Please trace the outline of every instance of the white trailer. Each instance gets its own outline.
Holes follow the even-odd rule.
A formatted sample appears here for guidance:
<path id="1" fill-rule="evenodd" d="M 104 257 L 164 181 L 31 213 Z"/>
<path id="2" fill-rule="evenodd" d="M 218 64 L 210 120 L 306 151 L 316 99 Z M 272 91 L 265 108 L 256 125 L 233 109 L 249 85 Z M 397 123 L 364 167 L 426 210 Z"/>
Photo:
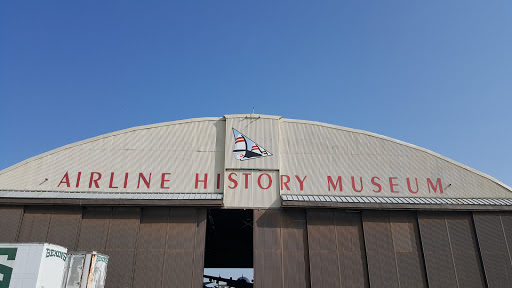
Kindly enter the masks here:
<path id="1" fill-rule="evenodd" d="M 62 288 L 104 288 L 106 278 L 108 261 L 108 256 L 95 252 L 97 251 L 89 252 L 77 252 L 73 251 L 68 253 L 67 264 Z"/>
<path id="2" fill-rule="evenodd" d="M 0 243 L 0 288 L 50 288 L 61 287 L 65 270 L 67 255 L 67 249 L 61 246 L 45 243 Z"/>

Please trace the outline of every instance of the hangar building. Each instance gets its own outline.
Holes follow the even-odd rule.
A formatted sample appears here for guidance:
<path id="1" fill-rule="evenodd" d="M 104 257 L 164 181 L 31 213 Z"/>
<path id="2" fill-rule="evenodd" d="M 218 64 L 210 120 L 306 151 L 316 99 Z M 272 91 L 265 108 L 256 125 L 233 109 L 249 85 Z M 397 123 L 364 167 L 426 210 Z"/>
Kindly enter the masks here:
<path id="1" fill-rule="evenodd" d="M 132 128 L 77 142 L 34 157 L 0 171 L 0 242 L 49 242 L 65 246 L 72 250 L 95 250 L 110 256 L 107 287 L 202 287 L 204 267 L 245 267 L 254 269 L 254 287 L 512 287 L 512 188 L 487 175 L 423 148 L 368 132 L 321 123 L 263 115 L 249 114 L 184 120 Z"/>

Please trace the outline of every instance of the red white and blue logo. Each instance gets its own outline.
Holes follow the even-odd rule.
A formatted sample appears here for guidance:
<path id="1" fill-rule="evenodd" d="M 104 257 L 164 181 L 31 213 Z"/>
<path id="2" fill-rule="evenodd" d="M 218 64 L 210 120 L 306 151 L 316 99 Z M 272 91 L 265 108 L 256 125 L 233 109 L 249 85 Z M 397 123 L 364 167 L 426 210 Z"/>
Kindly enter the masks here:
<path id="1" fill-rule="evenodd" d="M 235 129 L 233 127 L 233 130 L 235 141 L 233 153 L 235 158 L 241 161 L 253 159 L 262 157 L 271 156 L 272 154 L 262 147 Z"/>

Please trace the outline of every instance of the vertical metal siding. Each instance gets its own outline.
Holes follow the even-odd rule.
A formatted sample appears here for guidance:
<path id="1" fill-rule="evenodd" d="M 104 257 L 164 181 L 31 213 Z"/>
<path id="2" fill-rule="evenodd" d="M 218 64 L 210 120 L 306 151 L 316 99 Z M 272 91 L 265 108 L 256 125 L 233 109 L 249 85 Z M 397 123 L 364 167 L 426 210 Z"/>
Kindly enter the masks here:
<path id="1" fill-rule="evenodd" d="M 390 197 L 405 196 L 446 197 L 448 194 L 430 194 L 426 178 L 436 179 L 441 178 L 445 186 L 449 178 L 450 188 L 449 193 L 450 197 L 471 198 L 510 198 L 510 190 L 496 182 L 465 167 L 426 150 L 388 138 L 350 129 L 320 124 L 312 125 L 312 123 L 286 119 L 281 119 L 280 124 L 280 152 L 281 174 L 307 176 L 305 191 L 295 191 L 299 189 L 282 190 L 283 194 L 331 195 L 346 196 L 367 196 L 374 195 L 371 177 L 378 176 L 383 189 L 378 196 Z M 343 192 L 328 190 L 327 176 L 341 176 L 343 180 Z M 418 194 L 411 194 L 408 190 L 406 178 L 413 176 L 418 179 L 419 190 Z M 352 187 L 350 176 L 363 177 L 363 192 L 355 192 Z M 390 176 L 397 177 L 396 181 L 397 185 L 396 190 L 400 193 L 391 193 L 389 186 L 385 184 Z"/>
<path id="2" fill-rule="evenodd" d="M 248 115 L 226 115 L 225 152 L 225 168 L 232 168 L 249 167 L 261 169 L 279 169 L 280 165 L 279 148 L 280 150 L 279 124 L 279 117 L 261 115 L 261 117 L 255 118 L 247 118 Z M 234 158 L 232 152 L 234 145 L 234 140 L 232 128 L 234 128 L 274 155 L 251 160 L 250 164 L 245 161 L 240 161 Z"/>
<path id="3" fill-rule="evenodd" d="M 194 252 L 193 250 L 194 263 L 192 267 L 193 273 L 191 281 L 192 287 L 202 287 L 203 283 L 204 267 L 206 232 L 206 226 L 207 222 L 206 218 L 207 214 L 206 208 L 195 208 L 196 214 L 196 226 L 195 224 L 196 230 L 194 242 Z"/>
<path id="4" fill-rule="evenodd" d="M 47 238 L 47 242 L 54 244 L 60 245 L 65 247 L 69 250 L 76 250 L 77 243 L 79 230 L 82 217 L 82 207 L 55 207 L 52 215 Z"/>
<path id="5" fill-rule="evenodd" d="M 469 213 L 419 212 L 418 219 L 428 279 L 429 287 L 485 287 L 481 265 L 476 244 L 471 217 Z"/>
<path id="6" fill-rule="evenodd" d="M 16 242 L 17 236 L 18 238 L 18 233 L 22 219 L 23 213 L 23 207 L 10 207 L 2 206 L 0 209 L 0 242 Z"/>
<path id="7" fill-rule="evenodd" d="M 106 287 L 201 287 L 203 278 L 206 223 L 206 208 L 188 208 L 144 207 L 141 214 L 140 208 L 130 207 L 87 207 L 82 211 L 82 207 L 53 207 L 49 206 L 33 207 L 28 206 L 23 216 L 23 208 L 19 207 L 8 208 L 4 207 L 0 208 L 0 242 L 52 242 L 75 250 L 98 251 L 109 255 L 109 268 Z M 16 241 L 19 225 L 20 235 Z"/>
<path id="8" fill-rule="evenodd" d="M 171 208 L 169 223 L 167 229 L 167 239 L 164 262 L 163 282 L 165 287 L 197 287 L 198 283 L 202 283 L 202 278 L 204 266 L 204 246 L 206 226 L 206 212 L 204 208 L 200 209 L 190 208 Z"/>
<path id="9" fill-rule="evenodd" d="M 368 269 L 369 279 L 371 287 L 399 287 L 399 283 L 396 257 L 394 251 L 393 242 L 389 220 L 389 212 L 385 211 L 366 211 L 362 213 L 363 219 L 363 223 L 364 235 L 368 265 Z"/>
<path id="10" fill-rule="evenodd" d="M 254 243 L 254 280 L 255 278 L 254 287 L 259 288 L 266 287 L 283 287 L 282 268 L 281 228 L 281 217 L 279 210 L 254 210 Z"/>
<path id="11" fill-rule="evenodd" d="M 163 207 L 145 207 L 142 211 L 140 227 L 138 237 L 134 274 L 133 287 L 162 287 L 163 268 L 167 234 L 167 229 L 169 218 L 169 208 Z"/>
<path id="12" fill-rule="evenodd" d="M 390 212 L 389 216 L 392 236 L 393 238 L 393 247 L 396 259 L 398 276 L 400 287 L 427 287 L 426 278 L 423 255 L 421 248 L 416 213 L 412 212 L 400 212 Z"/>
<path id="13" fill-rule="evenodd" d="M 20 232 L 18 239 L 18 242 L 46 242 L 48 233 L 49 226 L 53 209 L 53 207 L 49 206 L 26 206 L 25 209 L 21 227 Z"/>
<path id="14" fill-rule="evenodd" d="M 227 172 L 226 180 L 232 172 L 237 174 L 238 186 L 234 189 L 225 189 L 224 198 L 224 207 L 251 207 L 256 208 L 281 207 L 281 201 L 279 189 L 279 173 L 276 171 L 263 171 L 235 170 L 231 170 Z M 258 177 L 264 173 L 267 174 L 272 178 L 272 185 L 267 189 L 261 189 L 258 184 Z M 245 188 L 245 177 L 242 173 L 249 173 L 248 182 L 248 189 Z M 265 187 L 270 183 L 266 182 L 267 178 L 266 176 L 262 178 L 262 185 Z M 226 186 L 233 185 L 230 181 L 226 181 Z"/>
<path id="15" fill-rule="evenodd" d="M 325 210 L 307 209 L 307 221 L 308 239 L 310 266 L 311 287 L 342 287 L 340 281 L 339 269 L 337 250 L 336 236 L 333 210 Z"/>
<path id="16" fill-rule="evenodd" d="M 82 251 L 97 251 L 102 253 L 106 253 L 106 248 L 108 233 L 112 216 L 112 207 L 85 207 L 83 213 L 78 242 L 77 246 L 77 250 Z"/>
<path id="17" fill-rule="evenodd" d="M 428 281 L 430 288 L 458 287 L 456 277 L 455 269 L 451 252 L 451 247 L 446 224 L 443 213 L 430 213 L 422 212 L 418 214 L 418 220 L 426 268 Z"/>
<path id="18" fill-rule="evenodd" d="M 507 245 L 509 253 L 509 255 L 512 260 L 512 213 L 508 212 L 502 212 L 501 215 L 501 219 L 505 236 L 507 240 Z"/>
<path id="19" fill-rule="evenodd" d="M 460 287 L 470 288 L 473 287 L 486 287 L 483 272 L 483 267 L 480 258 L 476 237 L 472 220 L 470 213 L 462 212 L 445 213 L 445 215 L 449 234 L 452 245 L 452 250 L 457 276 L 458 283 Z"/>
<path id="20" fill-rule="evenodd" d="M 109 268 L 106 286 L 110 288 L 119 287 L 132 287 L 134 259 L 136 245 L 137 235 L 139 229 L 140 213 L 140 208 L 115 207 L 113 210 L 112 220 L 110 222 L 109 232 L 107 242 L 107 248 L 106 252 L 109 257 Z"/>
<path id="21" fill-rule="evenodd" d="M 284 287 L 305 288 L 310 287 L 309 266 L 305 210 L 300 209 L 254 210 L 254 217 L 254 287 Z"/>
<path id="22" fill-rule="evenodd" d="M 295 210 L 281 210 L 281 221 L 282 225 L 281 229 L 282 247 L 283 283 L 285 288 L 306 288 L 310 287 L 309 267 L 308 246 L 307 242 L 306 219 L 305 209 L 297 209 Z"/>
<path id="23" fill-rule="evenodd" d="M 334 210 L 335 220 L 339 267 L 339 271 L 341 286 L 345 288 L 351 287 L 355 288 L 364 287 L 369 287 L 365 248 L 363 234 L 362 222 L 360 213 L 349 213 L 339 210 Z"/>
<path id="24" fill-rule="evenodd" d="M 491 212 L 473 212 L 473 216 L 476 233 L 478 240 L 488 287 L 505 287 L 512 284 L 512 261 L 509 249 L 511 240 L 506 238 L 505 233 L 506 228 L 503 226 L 501 213 Z M 509 229 L 512 227 L 506 227 Z"/>

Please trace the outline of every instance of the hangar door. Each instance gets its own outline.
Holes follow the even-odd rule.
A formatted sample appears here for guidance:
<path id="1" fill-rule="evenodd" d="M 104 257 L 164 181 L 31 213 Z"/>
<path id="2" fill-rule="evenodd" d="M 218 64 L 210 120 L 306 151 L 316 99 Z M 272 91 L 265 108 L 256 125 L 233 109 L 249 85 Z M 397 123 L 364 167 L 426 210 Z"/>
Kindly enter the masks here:
<path id="1" fill-rule="evenodd" d="M 48 242 L 64 246 L 70 250 L 81 251 L 97 251 L 109 255 L 109 261 L 106 288 L 160 287 L 201 287 L 203 278 L 204 250 L 205 244 L 206 208 L 144 207 L 89 207 L 67 206 L 0 206 L 0 242 Z"/>

